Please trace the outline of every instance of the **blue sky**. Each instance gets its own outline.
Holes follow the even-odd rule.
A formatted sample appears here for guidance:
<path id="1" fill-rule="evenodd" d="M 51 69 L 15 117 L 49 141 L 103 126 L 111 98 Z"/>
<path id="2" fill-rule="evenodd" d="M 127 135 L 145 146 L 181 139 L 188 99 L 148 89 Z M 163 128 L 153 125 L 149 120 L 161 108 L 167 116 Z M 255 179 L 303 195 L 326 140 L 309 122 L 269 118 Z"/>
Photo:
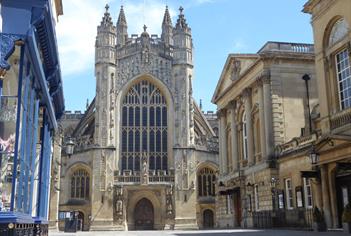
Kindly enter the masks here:
<path id="1" fill-rule="evenodd" d="M 180 4 L 185 8 L 184 12 L 188 23 L 192 30 L 195 49 L 195 74 L 193 83 L 194 97 L 196 101 L 202 100 L 204 110 L 216 110 L 216 106 L 210 102 L 226 59 L 229 53 L 255 53 L 268 41 L 281 41 L 309 43 L 313 42 L 312 29 L 310 23 L 310 16 L 301 12 L 303 6 L 308 0 L 186 0 L 177 1 L 173 0 L 77 0 L 64 0 L 64 15 L 60 17 L 57 29 L 62 75 L 63 75 L 66 110 L 84 110 L 87 99 L 92 100 L 95 94 L 94 61 L 94 45 L 97 25 L 100 23 L 104 10 L 105 3 L 109 3 L 113 21 L 116 22 L 121 2 L 125 7 L 129 34 L 141 33 L 143 24 L 148 25 L 148 32 L 154 34 L 160 34 L 162 21 L 165 5 L 169 6 L 173 22 L 175 24 Z"/>

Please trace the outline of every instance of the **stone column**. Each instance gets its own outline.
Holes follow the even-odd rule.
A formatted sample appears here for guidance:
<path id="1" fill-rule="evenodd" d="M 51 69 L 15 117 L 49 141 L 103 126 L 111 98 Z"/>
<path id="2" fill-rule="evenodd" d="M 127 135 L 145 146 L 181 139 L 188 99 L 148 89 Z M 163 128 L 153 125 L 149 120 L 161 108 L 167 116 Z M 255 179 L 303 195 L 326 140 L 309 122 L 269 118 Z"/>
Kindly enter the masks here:
<path id="1" fill-rule="evenodd" d="M 336 194 L 335 177 L 335 171 L 334 171 L 330 173 L 328 177 L 328 181 L 330 192 L 331 213 L 332 221 L 332 226 L 334 228 L 338 228 L 338 220 L 339 222 L 338 215 L 337 198 Z"/>
<path id="2" fill-rule="evenodd" d="M 261 155 L 263 160 L 265 160 L 267 158 L 265 138 L 265 117 L 264 102 L 263 89 L 263 85 L 262 78 L 259 78 L 257 82 L 258 88 L 259 109 L 260 133 L 260 139 Z"/>
<path id="3" fill-rule="evenodd" d="M 331 213 L 330 204 L 329 188 L 328 179 L 328 174 L 327 165 L 322 165 L 321 168 L 321 177 L 322 193 L 322 197 L 323 209 L 326 223 L 328 228 L 330 228 L 332 225 Z"/>
<path id="4" fill-rule="evenodd" d="M 230 111 L 231 113 L 230 119 L 231 121 L 231 133 L 232 137 L 231 141 L 232 149 L 231 157 L 233 161 L 233 170 L 236 171 L 238 170 L 239 160 L 238 151 L 237 132 L 237 127 L 236 114 L 235 109 L 236 111 L 236 104 L 234 100 L 231 105 Z"/>
<path id="5" fill-rule="evenodd" d="M 271 87 L 270 82 L 270 77 L 269 73 L 267 73 L 262 76 L 263 84 L 263 93 L 264 113 L 264 117 L 265 137 L 265 142 L 266 156 L 268 160 L 272 158 L 274 148 L 273 131 L 272 107 Z"/>
<path id="6" fill-rule="evenodd" d="M 224 109 L 219 112 L 220 118 L 220 132 L 219 134 L 220 138 L 219 142 L 220 142 L 220 165 L 221 174 L 225 174 L 227 171 L 227 148 L 227 141 L 226 122 L 226 110 Z"/>
<path id="7" fill-rule="evenodd" d="M 245 105 L 246 123 L 247 134 L 248 146 L 248 162 L 249 166 L 254 164 L 254 148 L 252 122 L 251 109 L 252 111 L 251 100 L 251 90 L 250 88 L 246 88 L 243 93 L 245 101 Z"/>

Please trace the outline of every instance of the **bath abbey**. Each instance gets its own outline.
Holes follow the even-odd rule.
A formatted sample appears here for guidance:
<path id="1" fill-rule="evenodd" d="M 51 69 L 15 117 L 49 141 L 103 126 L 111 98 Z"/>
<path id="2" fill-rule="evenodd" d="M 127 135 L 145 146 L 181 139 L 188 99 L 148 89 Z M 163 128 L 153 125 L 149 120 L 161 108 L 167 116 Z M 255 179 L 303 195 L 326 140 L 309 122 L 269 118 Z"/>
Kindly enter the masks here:
<path id="1" fill-rule="evenodd" d="M 80 230 L 98 230 L 193 229 L 213 227 L 215 220 L 215 189 L 218 153 L 218 127 L 215 114 L 203 113 L 193 98 L 193 44 L 191 30 L 181 8 L 174 27 L 167 6 L 163 17 L 161 37 L 148 33 L 145 24 L 140 35 L 135 34 L 129 35 L 127 21 L 123 7 L 120 10 L 116 25 L 113 21 L 107 5 L 106 10 L 97 31 L 95 53 L 96 96 L 88 106 L 84 114 L 66 112 L 60 123 L 61 136 L 57 138 L 64 148 L 54 153 L 61 163 L 53 172 L 60 191 L 51 191 L 51 203 L 58 202 L 58 216 L 59 228 L 63 231 L 65 216 L 73 212 L 78 217 Z M 55 210 L 50 209 L 55 220 Z"/>

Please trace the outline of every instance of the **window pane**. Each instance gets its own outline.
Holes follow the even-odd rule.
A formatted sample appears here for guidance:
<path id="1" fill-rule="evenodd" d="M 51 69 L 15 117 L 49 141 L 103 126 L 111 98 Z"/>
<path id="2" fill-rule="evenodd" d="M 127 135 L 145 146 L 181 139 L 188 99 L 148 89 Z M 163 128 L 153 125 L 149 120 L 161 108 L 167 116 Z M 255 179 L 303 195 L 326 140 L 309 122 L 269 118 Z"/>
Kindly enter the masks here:
<path id="1" fill-rule="evenodd" d="M 168 108 L 164 107 L 162 109 L 162 124 L 163 126 L 167 126 L 167 109 Z"/>

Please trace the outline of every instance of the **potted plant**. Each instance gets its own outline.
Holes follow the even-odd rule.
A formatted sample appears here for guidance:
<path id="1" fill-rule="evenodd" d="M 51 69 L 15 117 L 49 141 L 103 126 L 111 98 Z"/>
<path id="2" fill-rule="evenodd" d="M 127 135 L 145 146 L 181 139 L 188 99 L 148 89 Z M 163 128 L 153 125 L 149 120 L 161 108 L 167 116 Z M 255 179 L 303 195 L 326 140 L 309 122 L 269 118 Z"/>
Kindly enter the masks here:
<path id="1" fill-rule="evenodd" d="M 323 211 L 321 211 L 318 207 L 314 207 L 313 212 L 313 227 L 314 231 L 321 232 L 326 231 L 327 229 L 327 228 L 324 217 Z"/>
<path id="2" fill-rule="evenodd" d="M 347 204 L 344 209 L 343 212 L 342 216 L 343 226 L 344 232 L 346 232 L 351 233 L 351 205 L 349 204 Z"/>

